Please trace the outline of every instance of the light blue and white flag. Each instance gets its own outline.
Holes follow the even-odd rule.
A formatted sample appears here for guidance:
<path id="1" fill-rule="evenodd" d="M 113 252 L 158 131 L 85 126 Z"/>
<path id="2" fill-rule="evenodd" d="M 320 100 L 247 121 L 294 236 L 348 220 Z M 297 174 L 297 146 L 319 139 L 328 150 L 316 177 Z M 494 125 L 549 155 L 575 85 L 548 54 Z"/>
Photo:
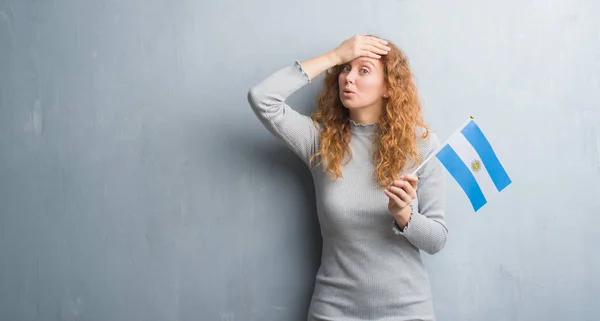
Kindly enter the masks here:
<path id="1" fill-rule="evenodd" d="M 472 117 L 455 132 L 437 151 L 435 155 L 457 182 L 468 197 L 475 212 L 485 205 L 491 197 L 505 189 L 512 182 L 497 156 L 491 145 Z"/>

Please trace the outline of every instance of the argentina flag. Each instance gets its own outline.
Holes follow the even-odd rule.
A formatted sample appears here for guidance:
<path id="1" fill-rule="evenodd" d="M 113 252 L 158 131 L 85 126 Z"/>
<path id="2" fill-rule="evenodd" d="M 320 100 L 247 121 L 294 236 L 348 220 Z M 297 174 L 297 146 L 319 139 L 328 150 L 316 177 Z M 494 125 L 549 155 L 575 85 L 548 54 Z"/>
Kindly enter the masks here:
<path id="1" fill-rule="evenodd" d="M 471 117 L 456 133 L 451 136 L 448 140 L 438 151 L 435 155 L 461 187 L 468 197 L 475 212 L 487 203 L 490 197 L 500 192 L 510 184 L 511 180 L 498 158 L 491 145 L 479 127 Z"/>

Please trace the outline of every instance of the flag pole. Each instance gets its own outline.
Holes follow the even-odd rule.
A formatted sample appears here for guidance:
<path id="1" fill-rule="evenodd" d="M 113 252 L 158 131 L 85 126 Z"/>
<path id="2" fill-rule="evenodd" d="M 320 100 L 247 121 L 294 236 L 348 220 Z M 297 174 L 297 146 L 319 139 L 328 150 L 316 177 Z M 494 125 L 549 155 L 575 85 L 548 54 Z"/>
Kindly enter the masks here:
<path id="1" fill-rule="evenodd" d="M 450 138 L 456 134 L 456 133 L 461 131 L 470 121 L 474 119 L 474 116 L 471 115 L 467 121 L 466 121 L 445 141 L 418 166 L 412 173 L 412 175 L 416 175 L 419 170 L 433 157 L 444 147 Z"/>

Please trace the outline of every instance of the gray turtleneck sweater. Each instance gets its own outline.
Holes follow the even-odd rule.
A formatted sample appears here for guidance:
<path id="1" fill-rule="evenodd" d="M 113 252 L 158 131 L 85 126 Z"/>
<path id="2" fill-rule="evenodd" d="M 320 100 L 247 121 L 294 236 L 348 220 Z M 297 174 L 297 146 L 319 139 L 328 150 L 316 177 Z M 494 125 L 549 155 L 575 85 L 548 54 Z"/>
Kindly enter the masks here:
<path id="1" fill-rule="evenodd" d="M 418 171 L 417 198 L 412 201 L 413 213 L 408 225 L 399 235 L 392 230 L 393 218 L 387 208 L 388 198 L 384 193 L 384 188 L 377 184 L 374 174 L 372 137 L 376 134 L 378 124 L 360 124 L 350 121 L 352 135 L 350 145 L 352 152 L 351 161 L 342 167 L 343 178 L 333 179 L 322 167 L 310 167 L 316 191 L 317 210 L 323 241 L 322 257 L 308 314 L 308 321 L 320 320 L 351 321 L 358 320 L 398 321 L 411 320 L 435 320 L 429 276 L 421 260 L 421 251 L 433 254 L 441 250 L 446 242 L 447 228 L 444 221 L 445 187 L 443 167 L 434 156 Z M 249 103 L 262 124 L 285 144 L 309 166 L 309 157 L 319 149 L 319 125 L 314 125 L 310 118 L 297 112 L 285 103 L 286 98 L 311 81 L 298 61 L 293 64 L 282 68 L 251 89 L 248 94 Z M 431 132 L 426 140 L 418 137 L 421 159 L 425 158 L 439 146 L 439 139 Z M 413 168 L 402 172 L 410 173 Z"/>

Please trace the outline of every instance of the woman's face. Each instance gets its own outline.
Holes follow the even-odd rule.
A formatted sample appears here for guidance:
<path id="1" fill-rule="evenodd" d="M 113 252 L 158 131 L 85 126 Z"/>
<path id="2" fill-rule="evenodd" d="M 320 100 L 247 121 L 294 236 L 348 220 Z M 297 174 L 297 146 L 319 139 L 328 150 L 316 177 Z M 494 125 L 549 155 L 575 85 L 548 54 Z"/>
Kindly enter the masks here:
<path id="1" fill-rule="evenodd" d="M 386 89 L 384 78 L 384 70 L 382 62 L 378 59 L 363 57 L 359 57 L 348 63 L 343 65 L 342 70 L 338 77 L 339 91 L 340 100 L 347 109 L 369 108 L 381 108 Z"/>

